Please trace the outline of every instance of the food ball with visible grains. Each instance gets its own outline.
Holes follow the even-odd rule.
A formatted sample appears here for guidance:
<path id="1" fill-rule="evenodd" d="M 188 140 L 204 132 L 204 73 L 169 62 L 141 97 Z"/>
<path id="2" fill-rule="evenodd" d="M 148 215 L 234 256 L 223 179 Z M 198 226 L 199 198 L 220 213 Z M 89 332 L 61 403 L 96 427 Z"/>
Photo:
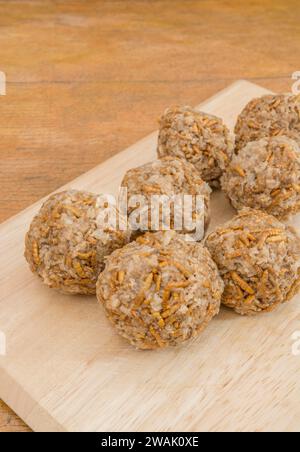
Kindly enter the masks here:
<path id="1" fill-rule="evenodd" d="M 142 349 L 154 349 L 177 345 L 197 336 L 207 325 L 214 316 L 218 314 L 219 310 L 223 285 L 216 266 L 207 250 L 199 243 L 185 241 L 183 237 L 174 231 L 164 231 L 155 233 L 148 233 L 121 249 L 116 251 L 109 256 L 104 271 L 100 274 L 97 286 L 97 293 L 98 299 L 103 305 L 108 318 L 117 329 L 120 334 L 136 347 Z"/>
<path id="2" fill-rule="evenodd" d="M 187 106 L 182 107 L 176 107 L 167 109 L 160 120 L 160 126 L 157 151 L 159 158 L 167 156 L 172 156 L 180 158 L 193 164 L 204 181 L 208 182 L 212 186 L 218 187 L 220 178 L 233 153 L 233 143 L 228 129 L 220 118 L 198 111 Z"/>
<path id="3" fill-rule="evenodd" d="M 25 256 L 33 273 L 37 274 L 48 287 L 57 289 L 66 294 L 95 294 L 97 277 L 104 267 L 104 258 L 116 249 L 121 247 L 128 243 L 131 235 L 125 219 L 119 216 L 119 225 L 122 224 L 122 228 L 116 228 L 108 223 L 103 216 L 104 210 L 101 196 L 82 191 L 68 190 L 51 196 L 43 205 L 39 212 L 32 221 L 29 231 L 26 236 L 25 251 Z M 110 207 L 117 217 L 118 212 L 114 207 Z"/>
<path id="4" fill-rule="evenodd" d="M 236 152 L 245 146 L 248 142 L 271 136 L 277 136 L 284 135 L 295 140 L 300 144 L 300 95 L 293 95 L 277 94 L 275 95 L 265 95 L 259 98 L 255 98 L 248 103 L 238 117 L 235 128 L 236 140 Z"/>
<path id="5" fill-rule="evenodd" d="M 143 195 L 145 198 L 145 222 L 138 225 L 145 230 L 161 230 L 165 226 L 170 226 L 171 229 L 175 229 L 179 232 L 194 232 L 193 226 L 202 224 L 202 231 L 199 240 L 203 239 L 204 229 L 209 225 L 210 215 L 210 196 L 211 190 L 208 184 L 203 181 L 193 166 L 189 163 L 178 158 L 166 157 L 133 169 L 129 170 L 122 181 L 121 185 L 127 189 L 128 203 L 135 195 Z M 155 208 L 155 195 L 167 195 L 167 204 L 171 210 L 166 209 L 166 219 L 163 215 L 163 210 L 157 210 L 158 215 L 155 222 L 153 206 Z M 192 196 L 190 213 L 191 221 L 190 225 L 185 224 L 183 215 L 186 195 Z M 130 215 L 137 209 L 136 202 L 133 207 L 129 206 L 128 213 Z M 172 196 L 178 196 L 174 205 L 171 204 Z M 199 195 L 199 203 L 196 202 Z M 156 225 L 156 229 L 152 226 Z"/>
<path id="6" fill-rule="evenodd" d="M 266 138 L 256 141 L 250 142 L 233 157 L 230 165 L 222 177 L 222 188 L 229 198 L 233 206 L 238 210 L 244 207 L 248 207 L 262 210 L 275 216 L 280 219 L 287 219 L 291 214 L 295 214 L 300 211 L 300 148 L 296 141 L 290 139 L 284 136 L 277 137 Z"/>
<path id="7" fill-rule="evenodd" d="M 223 304 L 235 310 L 240 315 L 252 315 L 262 312 L 271 311 L 279 305 L 288 301 L 298 292 L 300 272 L 299 264 L 300 250 L 300 240 L 295 231 L 291 228 L 279 222 L 276 218 L 261 211 L 249 209 L 244 209 L 230 221 L 209 235 L 206 241 L 206 245 L 218 267 L 225 284 L 222 300 Z"/>

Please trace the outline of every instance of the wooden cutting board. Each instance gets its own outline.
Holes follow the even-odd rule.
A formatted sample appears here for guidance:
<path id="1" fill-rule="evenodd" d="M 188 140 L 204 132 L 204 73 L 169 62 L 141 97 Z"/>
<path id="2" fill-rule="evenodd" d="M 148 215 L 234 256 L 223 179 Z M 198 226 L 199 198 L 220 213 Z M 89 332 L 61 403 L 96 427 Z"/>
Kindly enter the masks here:
<path id="1" fill-rule="evenodd" d="M 6 356 L 0 356 L 0 397 L 8 404 L 36 431 L 280 431 L 296 431 L 300 429 L 300 357 L 292 353 L 292 334 L 300 328 L 300 298 L 272 313 L 244 319 L 225 308 L 196 341 L 180 348 L 151 352 L 136 351 L 118 336 L 107 321 L 101 308 L 94 297 L 64 296 L 43 286 L 39 280 L 31 274 L 23 257 L 23 243 L 25 233 L 33 216 L 40 206 L 39 202 L 0 226 L 0 329 L 6 338 Z M 154 159 L 157 135 L 154 133 L 66 186 L 98 192 L 116 193 L 125 170 Z M 237 114 L 251 98 L 264 94 L 267 90 L 245 81 L 238 81 L 200 106 L 201 110 L 221 116 L 229 126 L 233 127 Z M 216 192 L 213 196 L 213 227 L 231 217 L 233 212 L 222 194 Z M 294 219 L 294 224 L 300 226 L 300 217 Z"/>

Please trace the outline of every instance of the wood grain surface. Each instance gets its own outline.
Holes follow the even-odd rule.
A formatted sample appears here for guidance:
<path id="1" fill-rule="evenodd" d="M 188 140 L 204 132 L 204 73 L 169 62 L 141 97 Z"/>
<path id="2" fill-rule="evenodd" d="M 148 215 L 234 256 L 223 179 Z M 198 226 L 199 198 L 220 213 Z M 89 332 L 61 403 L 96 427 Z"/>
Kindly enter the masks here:
<path id="1" fill-rule="evenodd" d="M 291 84 L 291 73 L 299 69 L 300 53 L 300 4 L 298 0 L 254 0 L 247 2 L 219 0 L 211 1 L 93 1 L 85 2 L 73 1 L 0 1 L 0 70 L 7 74 L 7 97 L 0 97 L 0 221 L 3 221 L 40 198 L 131 144 L 157 127 L 157 117 L 167 105 L 178 103 L 196 104 L 240 77 L 250 79 L 275 91 L 289 91 Z M 21 431 L 25 426 L 1 403 L 0 408 L 0 431 Z"/>
<path id="2" fill-rule="evenodd" d="M 94 297 L 66 296 L 44 286 L 30 271 L 23 258 L 24 236 L 34 215 L 41 205 L 42 199 L 0 226 L 0 273 L 1 277 L 0 310 L 0 331 L 6 335 L 7 353 L 0 357 L 0 396 L 36 431 L 298 431 L 300 423 L 299 386 L 300 360 L 293 348 L 292 336 L 300 329 L 300 294 L 291 302 L 272 313 L 249 318 L 238 316 L 229 309 L 222 308 L 220 313 L 199 338 L 181 347 L 160 350 L 150 353 L 138 351 L 129 346 L 110 325 Z M 111 193 L 116 195 L 125 172 L 129 169 L 154 159 L 156 155 L 157 132 L 156 131 L 59 189 L 82 189 L 98 193 Z M 201 110 L 220 116 L 232 130 L 238 114 L 251 98 L 270 92 L 259 86 L 245 81 L 237 81 L 199 106 Z M 212 193 L 212 210 L 210 231 L 234 216 L 234 211 L 221 191 Z M 293 217 L 292 224 L 300 231 L 300 215 Z"/>

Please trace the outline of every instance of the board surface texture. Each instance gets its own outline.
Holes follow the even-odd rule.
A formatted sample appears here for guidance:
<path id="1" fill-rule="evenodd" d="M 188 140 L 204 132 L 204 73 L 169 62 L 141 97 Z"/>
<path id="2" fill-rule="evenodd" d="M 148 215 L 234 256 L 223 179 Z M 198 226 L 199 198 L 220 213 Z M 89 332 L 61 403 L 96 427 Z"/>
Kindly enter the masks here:
<path id="1" fill-rule="evenodd" d="M 223 308 L 220 314 L 197 340 L 182 347 L 152 352 L 136 351 L 117 335 L 106 319 L 104 313 L 94 297 L 64 296 L 44 286 L 30 271 L 23 257 L 24 236 L 32 218 L 40 206 L 39 202 L 0 226 L 0 333 L 6 337 L 6 355 L 0 357 L 0 397 L 36 431 L 300 431 L 300 357 L 292 353 L 292 335 L 300 329 L 300 297 L 272 313 L 250 318 L 243 318 Z M 125 171 L 155 158 L 156 132 L 65 186 L 95 192 L 116 193 Z M 245 81 L 238 81 L 200 106 L 201 110 L 221 116 L 232 129 L 238 113 L 250 99 L 269 91 Z M 213 219 L 210 229 L 232 217 L 233 211 L 221 193 L 214 193 L 213 198 Z M 300 216 L 293 218 L 293 225 L 300 227 Z"/>

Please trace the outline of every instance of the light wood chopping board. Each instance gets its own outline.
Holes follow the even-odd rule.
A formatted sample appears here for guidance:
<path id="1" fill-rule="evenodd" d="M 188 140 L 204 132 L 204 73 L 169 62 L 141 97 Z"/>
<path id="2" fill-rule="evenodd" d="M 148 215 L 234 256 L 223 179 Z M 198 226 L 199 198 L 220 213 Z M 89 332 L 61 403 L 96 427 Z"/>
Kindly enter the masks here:
<path id="1" fill-rule="evenodd" d="M 39 202 L 0 226 L 0 331 L 6 336 L 6 356 L 0 356 L 0 397 L 8 404 L 36 431 L 280 431 L 300 431 L 300 357 L 292 353 L 292 336 L 300 327 L 300 297 L 272 313 L 244 319 L 225 308 L 197 340 L 179 348 L 150 352 L 136 351 L 117 335 L 104 316 L 94 297 L 64 296 L 44 286 L 29 270 L 23 256 L 24 236 L 32 218 L 40 206 Z M 98 192 L 116 193 L 125 171 L 155 158 L 157 133 L 154 133 L 66 186 Z M 245 81 L 239 81 L 199 106 L 202 110 L 221 116 L 232 129 L 238 113 L 250 99 L 268 92 L 263 88 Z M 214 193 L 213 198 L 213 220 L 211 228 L 232 217 L 233 211 L 221 193 Z M 300 228 L 300 216 L 292 221 Z"/>

